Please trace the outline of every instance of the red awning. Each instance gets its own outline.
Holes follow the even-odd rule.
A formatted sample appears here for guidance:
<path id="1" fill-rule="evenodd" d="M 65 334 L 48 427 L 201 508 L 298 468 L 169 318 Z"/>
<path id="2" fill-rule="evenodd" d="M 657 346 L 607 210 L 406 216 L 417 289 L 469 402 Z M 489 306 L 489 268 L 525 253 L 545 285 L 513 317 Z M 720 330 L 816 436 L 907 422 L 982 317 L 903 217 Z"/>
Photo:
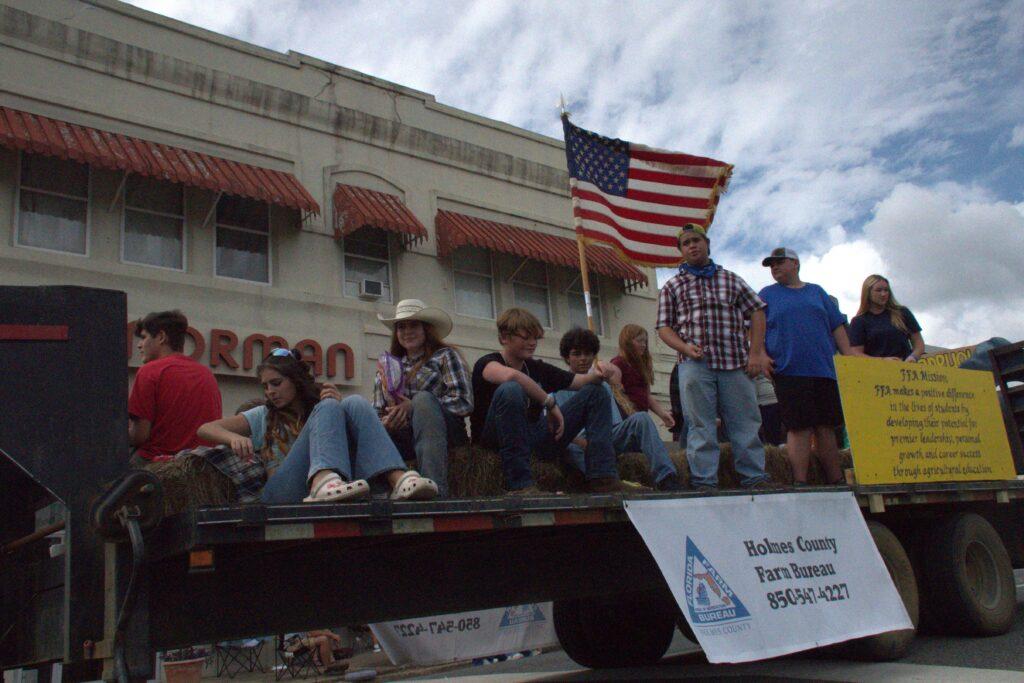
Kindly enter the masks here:
<path id="1" fill-rule="evenodd" d="M 577 270 L 579 266 L 578 246 L 575 240 L 547 234 L 449 211 L 438 210 L 435 222 L 438 238 L 438 256 L 446 256 L 462 245 L 469 245 L 532 259 Z M 648 277 L 636 267 L 623 261 L 610 249 L 587 244 L 586 253 L 589 270 L 625 282 L 629 288 L 648 283 Z"/>
<path id="2" fill-rule="evenodd" d="M 424 240 L 428 235 L 425 226 L 419 221 L 398 196 L 391 194 L 339 183 L 336 187 L 333 198 L 335 211 L 334 228 L 335 237 L 340 238 L 364 227 L 373 227 L 402 234 L 408 241 Z"/>
<path id="3" fill-rule="evenodd" d="M 110 169 L 115 169 L 257 200 L 319 214 L 319 205 L 294 175 L 212 156 L 206 154 L 62 121 L 0 106 L 0 146 L 66 159 Z"/>

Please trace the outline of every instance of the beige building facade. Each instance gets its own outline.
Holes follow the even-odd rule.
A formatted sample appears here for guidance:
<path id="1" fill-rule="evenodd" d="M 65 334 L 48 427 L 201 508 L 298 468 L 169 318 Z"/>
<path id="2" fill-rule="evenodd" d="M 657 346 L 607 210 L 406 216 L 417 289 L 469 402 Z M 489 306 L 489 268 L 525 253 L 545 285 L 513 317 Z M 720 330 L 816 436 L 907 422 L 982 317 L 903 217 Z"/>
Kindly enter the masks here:
<path id="1" fill-rule="evenodd" d="M 318 380 L 335 382 L 348 392 L 370 396 L 377 355 L 388 346 L 387 330 L 376 320 L 402 298 L 418 298 L 451 312 L 456 325 L 450 338 L 471 361 L 496 348 L 495 316 L 514 304 L 532 309 L 548 328 L 538 353 L 558 364 L 558 338 L 575 324 L 585 325 L 579 267 L 564 258 L 567 243 L 574 250 L 563 142 L 440 104 L 431 96 L 290 51 L 283 55 L 110 0 L 6 0 L 0 11 L 0 281 L 20 285 L 68 284 L 125 290 L 131 319 L 155 310 L 181 308 L 194 328 L 186 348 L 216 373 L 227 412 L 260 393 L 252 369 L 275 342 L 301 346 L 317 364 Z M 604 357 L 614 356 L 618 331 L 627 321 L 653 326 L 657 291 L 655 272 L 619 265 L 604 251 L 591 267 Z M 659 348 L 655 393 L 665 400 L 672 357 Z M 153 166 L 171 159 L 175 168 L 159 173 Z"/>

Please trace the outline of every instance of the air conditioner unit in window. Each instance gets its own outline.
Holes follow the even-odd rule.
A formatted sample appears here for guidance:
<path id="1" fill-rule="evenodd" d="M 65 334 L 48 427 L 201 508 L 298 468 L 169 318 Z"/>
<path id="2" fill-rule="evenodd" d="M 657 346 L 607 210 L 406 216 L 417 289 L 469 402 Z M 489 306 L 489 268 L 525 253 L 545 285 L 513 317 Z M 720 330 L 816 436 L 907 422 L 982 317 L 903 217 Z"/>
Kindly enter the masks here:
<path id="1" fill-rule="evenodd" d="M 379 281 L 367 279 L 363 279 L 360 283 L 359 290 L 359 297 L 365 299 L 379 299 L 383 294 L 383 283 Z"/>

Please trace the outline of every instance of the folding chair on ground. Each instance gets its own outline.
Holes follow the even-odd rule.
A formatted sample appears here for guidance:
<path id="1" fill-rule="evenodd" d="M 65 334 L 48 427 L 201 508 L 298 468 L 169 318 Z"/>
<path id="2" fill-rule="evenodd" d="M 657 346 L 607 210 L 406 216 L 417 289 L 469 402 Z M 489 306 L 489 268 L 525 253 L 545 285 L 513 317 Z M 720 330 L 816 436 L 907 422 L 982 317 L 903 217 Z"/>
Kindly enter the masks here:
<path id="1" fill-rule="evenodd" d="M 277 636 L 275 654 L 275 680 L 280 681 L 286 676 L 293 678 L 305 678 L 311 675 L 320 675 L 321 671 L 315 660 L 313 650 L 302 643 L 302 634 L 294 634 L 290 639 L 282 635 Z"/>
<path id="2" fill-rule="evenodd" d="M 215 676 L 220 677 L 226 675 L 229 679 L 244 671 L 252 673 L 257 672 L 266 673 L 259 661 L 265 641 L 261 639 L 248 639 L 223 642 L 214 645 L 215 663 Z"/>

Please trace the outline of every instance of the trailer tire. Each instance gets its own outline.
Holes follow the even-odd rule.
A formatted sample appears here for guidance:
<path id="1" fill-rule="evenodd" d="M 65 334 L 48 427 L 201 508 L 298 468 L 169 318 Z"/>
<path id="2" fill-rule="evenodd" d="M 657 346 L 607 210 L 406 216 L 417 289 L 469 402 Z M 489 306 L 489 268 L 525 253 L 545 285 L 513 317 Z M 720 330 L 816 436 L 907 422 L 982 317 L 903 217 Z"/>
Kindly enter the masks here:
<path id="1" fill-rule="evenodd" d="M 686 620 L 685 616 L 680 612 L 677 617 L 676 622 L 677 627 L 681 634 L 687 639 L 696 644 L 700 644 L 691 626 Z"/>
<path id="2" fill-rule="evenodd" d="M 553 619 L 555 630 L 563 649 L 569 657 L 582 666 L 595 669 L 640 666 L 656 663 L 664 655 L 675 633 L 677 608 L 670 594 L 652 593 L 618 595 L 607 599 L 593 598 L 555 601 L 553 605 Z"/>
<path id="3" fill-rule="evenodd" d="M 844 656 L 856 659 L 871 661 L 891 661 L 899 659 L 904 655 L 915 637 L 919 619 L 920 596 L 913 566 L 900 540 L 884 525 L 876 521 L 868 520 L 867 525 L 876 546 L 899 594 L 914 628 L 888 632 L 862 638 L 843 644 L 839 650 Z"/>
<path id="4" fill-rule="evenodd" d="M 1015 582 L 1011 562 L 999 534 L 985 518 L 975 513 L 962 513 L 948 518 L 931 536 L 931 543 L 924 547 L 922 569 L 928 589 L 928 611 L 939 628 L 954 634 L 984 636 L 1004 634 L 1013 626 L 1016 603 Z"/>

